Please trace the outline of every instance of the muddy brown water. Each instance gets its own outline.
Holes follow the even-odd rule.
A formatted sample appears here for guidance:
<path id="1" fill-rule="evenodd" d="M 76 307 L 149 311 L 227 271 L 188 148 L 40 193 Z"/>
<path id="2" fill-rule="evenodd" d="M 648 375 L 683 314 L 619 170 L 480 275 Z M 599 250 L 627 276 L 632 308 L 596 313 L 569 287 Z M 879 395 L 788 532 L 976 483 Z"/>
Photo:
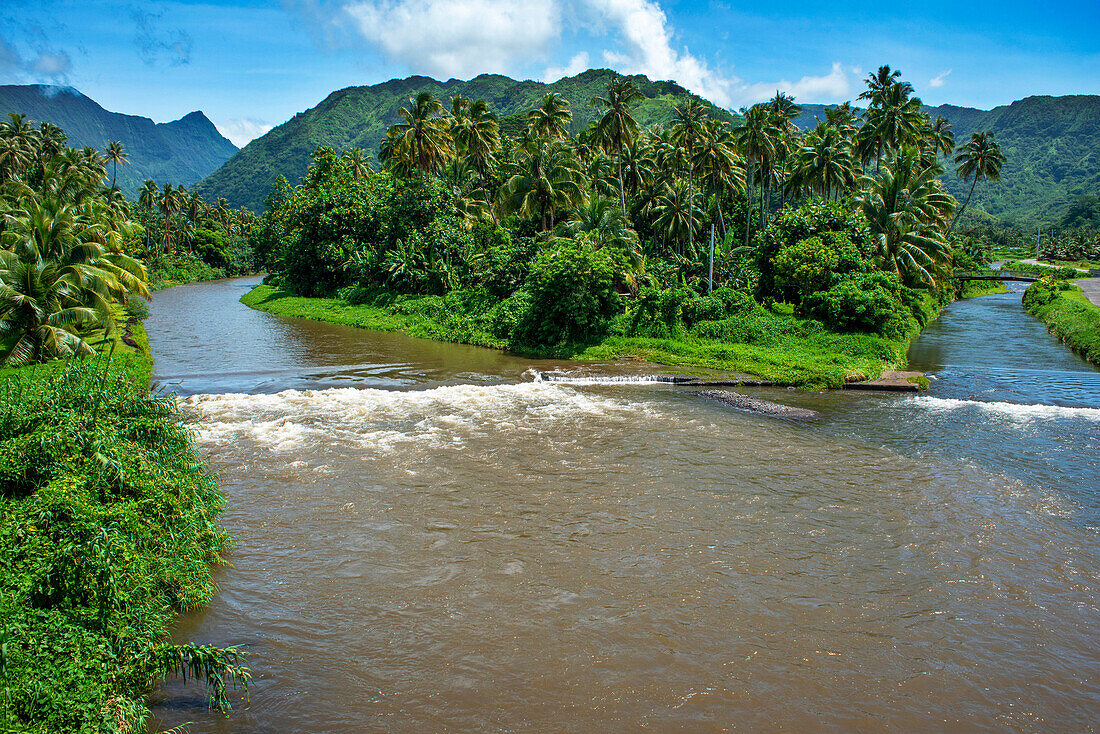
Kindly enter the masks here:
<path id="1" fill-rule="evenodd" d="M 152 696 L 156 727 L 191 722 L 190 732 L 679 731 L 1092 731 L 1100 711 L 1100 490 L 1100 373 L 1074 357 L 1020 310 L 1018 293 L 951 306 L 914 348 L 913 362 L 939 376 L 930 394 L 914 396 L 757 390 L 751 394 L 822 412 L 816 422 L 791 421 L 738 412 L 666 384 L 537 381 L 534 371 L 568 372 L 570 365 L 532 362 L 496 352 L 283 318 L 249 310 L 237 303 L 254 278 L 176 288 L 157 294 L 148 324 L 158 379 L 177 393 L 229 498 L 224 522 L 236 541 L 216 575 L 220 590 L 208 609 L 181 617 L 175 637 L 247 649 L 256 681 L 227 719 L 207 710 L 202 688 L 170 682 Z M 1025 364 L 1001 347 L 1012 336 L 1027 350 Z M 992 327 L 1005 339 L 981 346 Z"/>

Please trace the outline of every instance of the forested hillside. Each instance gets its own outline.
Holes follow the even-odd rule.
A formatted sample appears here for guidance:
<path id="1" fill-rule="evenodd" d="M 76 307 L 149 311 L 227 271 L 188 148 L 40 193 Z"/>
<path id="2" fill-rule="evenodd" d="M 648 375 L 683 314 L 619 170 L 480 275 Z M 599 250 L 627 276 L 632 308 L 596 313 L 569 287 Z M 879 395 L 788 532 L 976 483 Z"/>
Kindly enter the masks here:
<path id="1" fill-rule="evenodd" d="M 597 110 L 589 105 L 591 99 L 604 95 L 607 82 L 617 74 L 609 70 L 591 70 L 550 84 L 532 81 L 519 81 L 500 75 L 481 75 L 467 82 L 453 79 L 443 83 L 421 75 L 371 86 L 345 88 L 333 93 L 315 107 L 297 115 L 260 138 L 254 140 L 197 188 L 208 201 L 224 197 L 234 206 L 244 205 L 257 210 L 262 209 L 265 197 L 280 174 L 295 184 L 308 169 L 311 154 L 322 144 L 341 151 L 360 147 L 376 165 L 378 150 L 387 128 L 399 120 L 398 112 L 417 92 L 426 91 L 447 102 L 456 95 L 485 100 L 500 117 L 502 133 L 516 133 L 526 124 L 525 112 L 538 106 L 546 93 L 558 92 L 569 101 L 573 117 L 570 129 L 576 133 L 597 116 Z M 638 105 L 634 115 L 641 126 L 670 122 L 677 104 L 696 97 L 674 82 L 654 82 L 641 75 L 632 78 L 646 97 Z M 710 104 L 711 113 L 720 119 L 733 120 L 733 115 Z"/>
<path id="2" fill-rule="evenodd" d="M 166 123 L 155 123 L 149 118 L 110 112 L 75 89 L 32 85 L 0 85 L 0 114 L 15 113 L 25 114 L 32 122 L 49 122 L 63 129 L 72 147 L 91 146 L 103 151 L 109 140 L 121 142 L 129 158 L 129 163 L 118 167 L 117 186 L 131 198 L 135 197 L 144 180 L 188 186 L 202 179 L 217 169 L 237 151 L 236 146 L 222 136 L 201 111 L 193 112 L 178 120 Z"/>
<path id="3" fill-rule="evenodd" d="M 1100 195 L 1100 96 L 1079 95 L 1062 97 L 1034 96 L 986 111 L 950 105 L 924 108 L 931 117 L 943 116 L 952 124 L 956 142 L 962 144 L 975 132 L 992 131 L 1007 160 L 998 183 L 983 182 L 978 185 L 971 206 L 998 218 L 1030 227 L 1057 225 L 1082 197 Z M 827 106 L 806 104 L 795 124 L 804 129 L 813 128 L 817 118 L 824 119 Z M 944 179 L 950 192 L 960 200 L 965 198 L 969 186 L 954 175 L 955 166 L 951 161 Z"/>

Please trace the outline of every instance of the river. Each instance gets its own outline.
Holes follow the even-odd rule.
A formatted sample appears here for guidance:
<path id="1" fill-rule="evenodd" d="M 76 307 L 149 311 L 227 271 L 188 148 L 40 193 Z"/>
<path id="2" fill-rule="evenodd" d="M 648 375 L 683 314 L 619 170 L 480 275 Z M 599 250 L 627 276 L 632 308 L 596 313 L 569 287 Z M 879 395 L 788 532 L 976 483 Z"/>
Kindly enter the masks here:
<path id="1" fill-rule="evenodd" d="M 752 394 L 821 411 L 817 421 L 797 422 L 733 411 L 666 384 L 537 382 L 533 371 L 567 368 L 490 351 L 274 316 L 236 303 L 256 278 L 177 287 L 157 294 L 147 326 L 159 381 L 179 395 L 229 499 L 223 521 L 235 540 L 216 576 L 220 590 L 208 609 L 181 617 L 176 638 L 247 649 L 256 682 L 227 719 L 206 710 L 201 687 L 171 682 L 153 696 L 155 721 L 165 727 L 191 721 L 190 732 L 667 731 L 1093 731 L 1100 710 L 1100 372 L 1073 355 L 1020 307 L 1020 291 L 952 304 L 912 347 L 911 364 L 935 376 L 930 392 L 911 395 L 757 389 Z"/>

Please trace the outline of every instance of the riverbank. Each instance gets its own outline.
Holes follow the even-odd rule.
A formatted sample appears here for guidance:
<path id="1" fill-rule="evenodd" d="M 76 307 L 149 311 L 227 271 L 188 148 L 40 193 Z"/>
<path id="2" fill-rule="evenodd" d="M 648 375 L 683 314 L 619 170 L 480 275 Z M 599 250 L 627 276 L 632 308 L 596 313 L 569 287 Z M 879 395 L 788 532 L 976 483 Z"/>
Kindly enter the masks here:
<path id="1" fill-rule="evenodd" d="M 142 731 L 149 711 L 144 697 L 163 677 L 183 674 L 214 681 L 212 702 L 225 706 L 223 687 L 235 678 L 248 678 L 234 650 L 168 644 L 168 632 L 178 612 L 207 605 L 214 591 L 210 568 L 229 539 L 217 521 L 224 501 L 216 480 L 196 451 L 190 428 L 182 421 L 174 400 L 148 393 L 152 362 L 143 325 L 134 319 L 109 355 L 0 370 L 0 558 L 0 617 L 3 621 L 0 669 L 5 699 L 0 724 L 2 731 L 66 731 L 99 732 Z"/>
<path id="2" fill-rule="evenodd" d="M 1039 281 L 1028 287 L 1023 299 L 1023 304 L 1027 311 L 1045 323 L 1050 331 L 1077 353 L 1090 362 L 1100 365 L 1100 308 L 1088 298 L 1081 288 L 1074 284 L 1050 284 Z"/>
<path id="3" fill-rule="evenodd" d="M 614 332 L 594 343 L 548 351 L 524 351 L 524 356 L 593 361 L 645 361 L 674 368 L 676 373 L 689 374 L 698 368 L 750 375 L 778 384 L 816 389 L 840 387 L 847 382 L 873 380 L 885 370 L 905 367 L 908 344 L 920 333 L 918 328 L 896 339 L 870 334 L 832 332 L 816 322 L 795 317 L 788 308 L 778 306 L 774 312 L 757 307 L 747 315 L 726 321 L 705 321 L 667 338 L 630 337 Z M 240 299 L 246 306 L 271 313 L 382 331 L 398 331 L 417 337 L 508 350 L 509 342 L 488 318 L 472 318 L 435 297 L 393 298 L 355 305 L 339 298 L 304 298 L 270 285 L 259 285 Z M 935 318 L 940 308 L 930 297 L 925 304 L 925 322 Z"/>

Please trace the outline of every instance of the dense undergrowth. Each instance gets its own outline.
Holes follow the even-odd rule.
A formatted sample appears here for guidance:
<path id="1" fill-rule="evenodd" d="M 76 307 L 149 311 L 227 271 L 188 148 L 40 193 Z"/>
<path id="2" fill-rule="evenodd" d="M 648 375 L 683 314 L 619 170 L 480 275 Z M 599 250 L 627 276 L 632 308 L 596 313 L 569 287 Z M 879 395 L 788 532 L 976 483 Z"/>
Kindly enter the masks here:
<path id="1" fill-rule="evenodd" d="M 181 674 L 208 680 L 215 705 L 226 706 L 226 685 L 248 678 L 235 650 L 168 643 L 168 628 L 179 610 L 201 607 L 213 593 L 210 568 L 228 538 L 216 521 L 223 501 L 215 479 L 194 449 L 190 431 L 181 421 L 174 401 L 148 393 L 149 358 L 137 350 L 86 360 L 74 360 L 0 371 L 0 695 L 3 701 L 0 730 L 42 732 L 142 732 L 148 712 L 144 698 L 157 679 Z"/>
<path id="2" fill-rule="evenodd" d="M 383 331 L 401 331 L 417 337 L 512 350 L 527 356 L 565 358 L 596 361 L 634 359 L 675 366 L 698 367 L 751 374 L 773 381 L 806 387 L 837 387 L 852 377 L 876 378 L 885 367 L 904 365 L 909 343 L 921 330 L 915 319 L 889 337 L 878 334 L 840 333 L 827 329 L 818 321 L 796 317 L 789 306 L 778 305 L 767 310 L 745 295 L 725 288 L 708 297 L 669 298 L 667 293 L 635 300 L 592 339 L 581 339 L 546 347 L 534 347 L 514 340 L 526 309 L 523 293 L 501 301 L 476 292 L 453 291 L 443 296 L 400 296 L 382 291 L 358 295 L 359 304 L 340 298 L 304 298 L 270 285 L 260 285 L 241 298 L 247 306 L 273 313 Z M 919 307 L 924 324 L 936 316 L 940 305 L 929 296 Z"/>
<path id="3" fill-rule="evenodd" d="M 1048 325 L 1049 329 L 1076 352 L 1094 364 L 1100 364 L 1100 308 L 1090 302 L 1077 285 L 1050 279 L 1045 279 L 1030 285 L 1023 297 L 1023 306 L 1031 313 Z"/>

